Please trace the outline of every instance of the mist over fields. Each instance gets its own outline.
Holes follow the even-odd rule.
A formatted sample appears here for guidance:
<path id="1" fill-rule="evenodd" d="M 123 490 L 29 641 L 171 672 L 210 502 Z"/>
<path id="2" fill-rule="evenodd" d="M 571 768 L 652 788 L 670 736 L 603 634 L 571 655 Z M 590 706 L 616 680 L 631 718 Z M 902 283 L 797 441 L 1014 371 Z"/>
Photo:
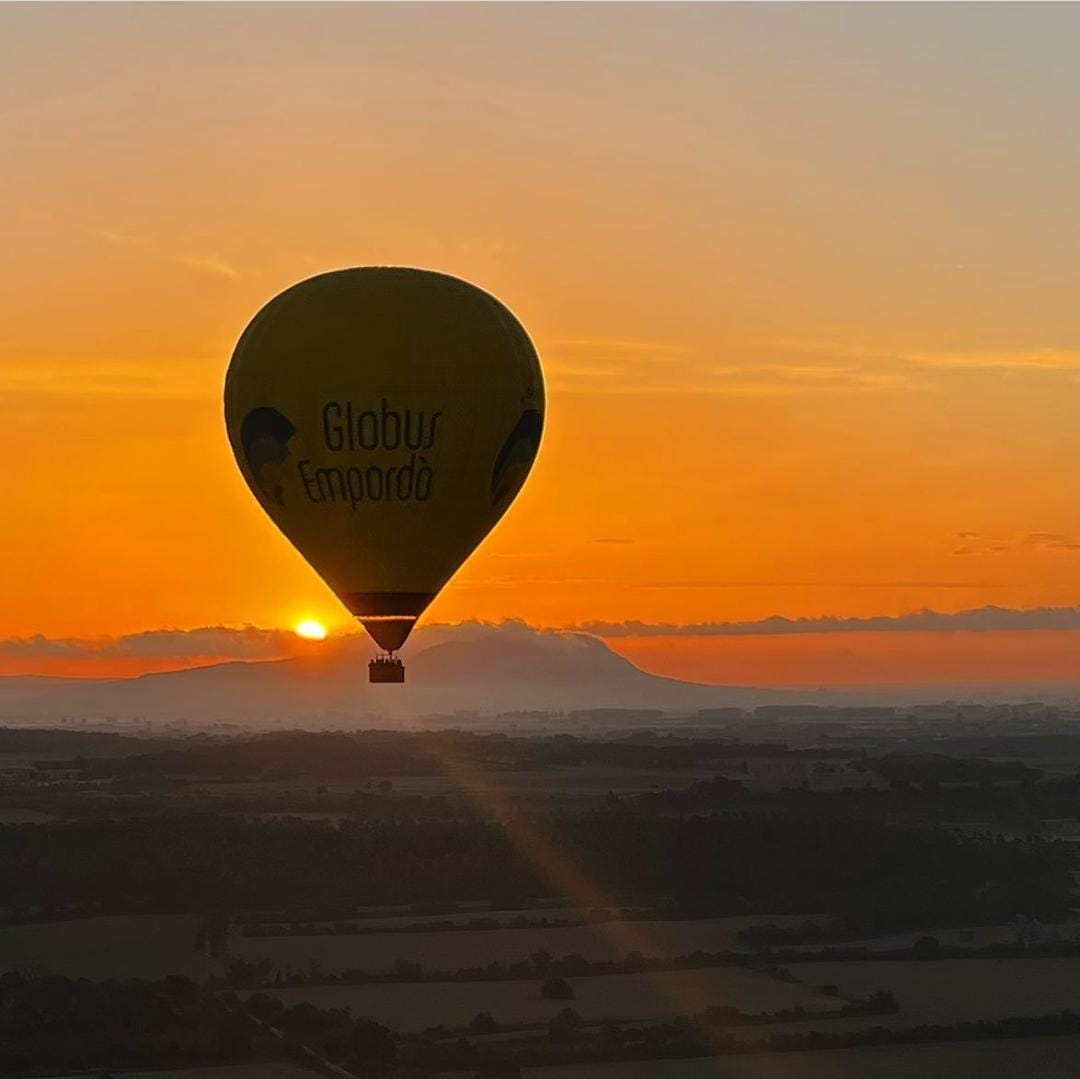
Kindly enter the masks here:
<path id="1" fill-rule="evenodd" d="M 442 717 L 467 722 L 472 715 L 616 709 L 687 715 L 723 708 L 751 709 L 772 705 L 865 706 L 946 700 L 1072 700 L 1072 686 L 981 686 L 825 687 L 816 690 L 699 684 L 646 673 L 595 636 L 580 633 L 536 630 L 514 622 L 498 626 L 478 624 L 422 630 L 405 654 L 407 680 L 404 686 L 369 685 L 367 671 L 370 652 L 365 639 L 354 635 L 332 642 L 315 654 L 285 659 L 230 662 L 128 678 L 0 677 L 0 719 L 24 724 L 69 719 L 261 723 L 286 722 L 310 725 L 369 723 L 379 717 Z"/>

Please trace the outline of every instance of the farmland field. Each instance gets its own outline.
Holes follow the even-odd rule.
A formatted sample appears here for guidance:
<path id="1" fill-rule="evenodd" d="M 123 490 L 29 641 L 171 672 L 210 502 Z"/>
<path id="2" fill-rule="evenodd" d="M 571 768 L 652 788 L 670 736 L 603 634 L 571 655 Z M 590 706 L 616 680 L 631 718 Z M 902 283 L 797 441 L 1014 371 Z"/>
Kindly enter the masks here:
<path id="1" fill-rule="evenodd" d="M 877 950 L 885 950 L 911 947 L 920 938 L 931 935 L 943 945 L 973 948 L 979 948 L 1001 943 L 1015 944 L 1021 935 L 1033 942 L 1049 940 L 1072 940 L 1080 936 L 1080 921 L 1073 921 L 1044 924 L 1028 923 L 1022 926 L 1014 923 L 966 928 L 934 928 L 882 937 L 857 939 L 836 944 L 844 948 L 865 947 Z M 817 951 L 824 945 L 816 943 L 794 946 L 798 951 Z"/>
<path id="2" fill-rule="evenodd" d="M 878 989 L 889 989 L 895 994 L 904 1012 L 891 1018 L 888 1026 L 980 1020 L 993 1020 L 1013 1016 L 1033 1016 L 1080 1008 L 1080 958 L 1030 959 L 991 959 L 797 964 L 792 970 L 808 987 L 833 983 L 848 997 L 862 997 Z"/>
<path id="3" fill-rule="evenodd" d="M 678 1060 L 659 1060 L 600 1065 L 596 1064 L 526 1069 L 525 1079 L 868 1079 L 1008 1079 L 1075 1079 L 1080 1051 L 1080 1037 L 1066 1036 L 927 1045 L 770 1054 Z"/>
<path id="4" fill-rule="evenodd" d="M 43 823 L 56 819 L 52 815 L 31 809 L 13 807 L 0 809 L 0 825 L 7 824 L 32 824 Z"/>
<path id="5" fill-rule="evenodd" d="M 372 972 L 390 969 L 398 959 L 421 963 L 426 970 L 454 970 L 467 966 L 480 966 L 492 961 L 509 962 L 521 960 L 540 948 L 557 957 L 576 953 L 592 961 L 621 959 L 631 951 L 661 957 L 687 954 L 697 950 L 715 951 L 739 948 L 735 935 L 748 925 L 761 922 L 800 922 L 804 915 L 686 921 L 633 921 L 600 923 L 571 927 L 444 931 L 432 932 L 280 937 L 244 937 L 235 932 L 230 939 L 231 952 L 251 963 L 268 956 L 279 968 L 306 968 L 309 960 L 316 960 L 325 972 L 356 969 Z M 543 910 L 522 912 L 531 917 L 557 917 L 561 912 Z M 423 920 L 415 915 L 403 921 Z"/>
<path id="6" fill-rule="evenodd" d="M 585 920 L 589 912 L 586 908 L 556 905 L 554 900 L 548 906 L 541 905 L 526 909 L 493 909 L 489 903 L 481 901 L 469 902 L 459 901 L 451 905 L 452 909 L 433 913 L 403 905 L 376 907 L 356 907 L 355 912 L 340 920 L 358 924 L 363 930 L 402 928 L 428 922 L 452 923 L 463 926 L 474 918 L 492 918 L 502 922 L 507 922 L 520 915 L 533 919 Z M 260 912 L 259 917 L 266 922 L 289 923 L 284 914 Z M 314 920 L 309 924 L 333 927 L 334 921 Z"/>
<path id="7" fill-rule="evenodd" d="M 257 1063 L 229 1065 L 201 1068 L 128 1073 L 124 1073 L 124 1079 L 311 1079 L 316 1074 L 309 1069 L 287 1062 L 261 1062 Z"/>
<path id="8" fill-rule="evenodd" d="M 133 915 L 104 917 L 0 927 L 0 972 L 27 968 L 70 977 L 105 978 L 158 978 L 173 973 L 199 979 L 221 971 L 221 963 L 193 949 L 196 921 L 192 915 Z"/>
<path id="9" fill-rule="evenodd" d="M 570 979 L 576 994 L 572 1002 L 541 999 L 537 981 L 455 982 L 312 987 L 266 991 L 289 1005 L 305 1001 L 321 1008 L 351 1008 L 353 1017 L 371 1019 L 399 1031 L 415 1031 L 438 1025 L 453 1027 L 466 1025 L 480 1012 L 488 1010 L 499 1023 L 547 1022 L 569 1004 L 588 1020 L 627 1020 L 663 1018 L 700 1011 L 711 1005 L 734 1005 L 746 1011 L 765 1011 L 798 1007 L 822 1009 L 823 997 L 804 987 L 779 981 L 758 972 L 736 968 L 606 976 Z"/>

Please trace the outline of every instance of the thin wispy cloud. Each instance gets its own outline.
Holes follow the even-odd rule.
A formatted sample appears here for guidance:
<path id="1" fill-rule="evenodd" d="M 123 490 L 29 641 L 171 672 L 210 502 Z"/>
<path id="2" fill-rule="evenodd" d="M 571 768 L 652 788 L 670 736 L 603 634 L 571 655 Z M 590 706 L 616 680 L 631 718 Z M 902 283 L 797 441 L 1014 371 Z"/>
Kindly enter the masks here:
<path id="1" fill-rule="evenodd" d="M 153 243 L 152 237 L 146 234 L 128 232 L 120 229 L 106 228 L 98 228 L 93 230 L 93 235 L 110 243 L 119 246 L 147 249 L 151 247 Z"/>
<path id="2" fill-rule="evenodd" d="M 296 650 L 298 642 L 297 635 L 289 631 L 246 626 L 237 628 L 216 626 L 188 630 L 160 629 L 113 637 L 87 638 L 52 638 L 41 635 L 0 639 L 0 655 L 11 657 L 82 659 L 223 659 L 263 659 L 278 658 Z"/>
<path id="3" fill-rule="evenodd" d="M 238 267 L 215 252 L 168 251 L 150 234 L 132 232 L 121 228 L 100 227 L 91 230 L 94 236 L 113 245 L 143 251 L 154 257 L 195 271 L 233 280 L 240 280 L 244 275 Z"/>
<path id="4" fill-rule="evenodd" d="M 207 254 L 197 255 L 190 254 L 172 256 L 171 261 L 197 271 L 235 280 L 241 279 L 243 275 L 237 268 L 215 254 Z"/>
<path id="5" fill-rule="evenodd" d="M 772 338 L 757 340 L 755 344 L 774 351 L 806 356 L 817 356 L 834 360 L 846 360 L 883 369 L 889 366 L 960 371 L 994 371 L 1079 373 L 1080 369 L 1080 349 L 1050 346 L 1038 346 L 991 350 L 966 349 L 950 350 L 893 350 L 857 343 L 795 338 Z"/>
<path id="6" fill-rule="evenodd" d="M 945 590 L 984 590 L 1011 587 L 994 582 L 983 580 L 785 580 L 685 578 L 629 579 L 594 576 L 553 574 L 528 576 L 505 574 L 474 579 L 466 577 L 452 580 L 446 587 L 456 591 L 478 591 L 500 589 L 519 589 L 525 586 L 541 588 L 567 585 L 580 586 L 586 585 L 616 589 L 622 592 L 637 590 L 705 590 L 794 588 L 803 589 L 904 590 L 922 589 Z"/>
<path id="7" fill-rule="evenodd" d="M 685 624 L 642 622 L 638 621 L 582 623 L 568 628 L 606 638 L 635 637 L 720 637 L 871 632 L 973 632 L 1059 630 L 1080 630 L 1080 607 L 1017 609 L 986 606 L 952 613 L 923 610 L 897 616 L 788 618 L 780 616 L 745 622 L 715 621 Z"/>
<path id="8" fill-rule="evenodd" d="M 194 376 L 191 368 L 181 363 L 158 363 L 152 367 L 144 362 L 74 358 L 61 361 L 4 360 L 0 365 L 0 392 L 6 395 L 45 394 L 52 396 L 147 397 L 177 399 L 204 396 L 210 391 L 207 385 Z"/>
<path id="9" fill-rule="evenodd" d="M 917 365 L 948 369 L 1068 372 L 1080 372 L 1080 350 L 1044 348 L 991 352 L 931 352 L 906 354 L 902 357 L 906 362 Z"/>
<path id="10" fill-rule="evenodd" d="M 561 338 L 546 342 L 550 347 L 559 349 L 612 352 L 644 353 L 650 356 L 664 356 L 681 355 L 689 352 L 689 346 L 684 343 L 654 339 L 627 339 L 598 337 L 594 338 Z"/>
<path id="11" fill-rule="evenodd" d="M 1049 532 L 1031 532 L 1013 535 L 965 531 L 954 534 L 959 545 L 951 553 L 960 556 L 983 555 L 995 555 L 1020 551 L 1036 551 L 1073 553 L 1080 552 L 1080 541 L 1063 533 Z"/>
<path id="12" fill-rule="evenodd" d="M 578 342 L 579 351 L 555 346 L 545 356 L 545 367 L 554 388 L 570 392 L 613 394 L 682 394 L 756 397 L 804 394 L 844 394 L 913 388 L 917 385 L 909 372 L 853 362 L 763 361 L 734 361 L 668 348 L 646 342 L 594 342 Z"/>

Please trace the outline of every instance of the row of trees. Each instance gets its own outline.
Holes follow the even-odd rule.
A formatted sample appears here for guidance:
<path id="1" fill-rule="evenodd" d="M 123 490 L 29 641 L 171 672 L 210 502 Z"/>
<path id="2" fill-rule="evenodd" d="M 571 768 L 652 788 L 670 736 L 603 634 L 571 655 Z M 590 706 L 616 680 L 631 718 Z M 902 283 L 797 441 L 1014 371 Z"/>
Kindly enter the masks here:
<path id="1" fill-rule="evenodd" d="M 748 967 L 763 970 L 786 981 L 799 981 L 783 964 L 838 962 L 966 960 L 1022 958 L 1080 958 L 1080 938 L 1003 941 L 982 945 L 943 945 L 935 936 L 921 936 L 909 946 L 883 948 L 838 945 L 819 948 L 767 948 L 751 953 L 727 950 L 714 952 L 698 951 L 682 955 L 658 957 L 632 952 L 621 959 L 589 960 L 578 953 L 555 957 L 541 949 L 517 961 L 490 961 L 484 965 L 446 970 L 426 969 L 418 962 L 398 959 L 389 970 L 344 969 L 326 972 L 315 959 L 305 968 L 278 968 L 269 957 L 253 963 L 240 959 L 233 960 L 223 977 L 210 979 L 210 985 L 238 989 L 307 987 L 329 985 L 382 984 L 433 982 L 474 982 L 546 979 L 565 986 L 563 997 L 544 990 L 541 994 L 556 999 L 572 999 L 573 993 L 565 979 L 725 967 Z"/>
<path id="2" fill-rule="evenodd" d="M 445 919 L 421 921 L 391 926 L 348 921 L 336 921 L 331 913 L 326 920 L 284 922 L 265 920 L 254 914 L 247 915 L 242 922 L 243 936 L 257 938 L 278 937 L 432 933 L 437 932 L 471 932 L 507 929 L 552 928 L 565 928 L 619 921 L 632 921 L 655 916 L 655 912 L 646 908 L 596 909 L 574 917 L 533 916 L 523 913 L 507 918 L 480 916 L 456 920 Z"/>
<path id="3" fill-rule="evenodd" d="M 555 957 L 540 948 L 528 957 L 515 961 L 491 961 L 484 965 L 447 970 L 427 970 L 418 962 L 398 959 L 389 970 L 371 971 L 350 968 L 337 971 L 327 971 L 313 958 L 306 969 L 290 968 L 281 971 L 268 957 L 252 963 L 242 959 L 234 959 L 223 976 L 211 976 L 207 983 L 211 987 L 245 990 L 269 988 L 298 988 L 329 985 L 388 984 L 434 982 L 541 981 L 541 996 L 550 999 L 574 999 L 573 989 L 565 979 L 714 968 L 727 966 L 755 968 L 786 981 L 797 982 L 797 978 L 776 963 L 773 955 L 765 962 L 760 956 L 739 952 L 695 952 L 675 957 L 649 957 L 633 951 L 621 960 L 589 960 L 578 953 Z M 910 953 L 898 955 L 887 953 L 888 958 L 911 958 Z M 869 953 L 858 958 L 872 958 Z"/>
<path id="4" fill-rule="evenodd" d="M 893 828 L 873 822 L 789 814 L 735 813 L 679 818 L 600 813 L 491 822 L 418 822 L 368 825 L 292 819 L 252 820 L 217 815 L 0 826 L 0 905 L 18 914 L 59 904 L 80 913 L 280 908 L 292 905 L 441 903 L 485 898 L 513 903 L 512 896 L 565 897 L 545 873 L 539 850 L 557 850 L 564 867 L 615 902 L 672 897 L 674 910 L 686 916 L 817 909 L 842 917 L 860 935 L 933 925 L 1000 923 L 1020 913 L 1048 920 L 1067 909 L 1072 886 L 1070 856 L 1064 844 L 961 839 L 937 830 Z"/>
<path id="5" fill-rule="evenodd" d="M 60 760 L 43 760 L 37 765 L 43 769 L 76 770 L 88 778 L 137 775 L 238 776 L 253 777 L 277 775 L 284 771 L 324 777 L 426 775 L 442 772 L 446 760 L 467 760 L 477 765 L 521 769 L 591 766 L 682 770 L 754 758 L 806 756 L 845 758 L 861 756 L 861 751 L 834 747 L 796 751 L 781 743 L 750 743 L 669 737 L 619 739 L 587 739 L 564 734 L 547 737 L 513 737 L 499 733 L 483 734 L 450 730 L 425 732 L 343 731 L 319 732 L 287 731 L 229 739 L 210 739 L 202 736 L 172 743 L 148 742 L 146 752 L 132 752 L 138 742 L 113 742 L 119 753 L 105 757 L 109 743 L 82 742 L 61 737 L 40 741 L 54 751 L 68 742 L 80 753 L 92 744 L 97 753 Z M 22 752 L 31 751 L 24 738 Z"/>
<path id="6" fill-rule="evenodd" d="M 866 819 L 939 823 L 950 820 L 1007 821 L 1012 832 L 1026 822 L 1037 832 L 1043 819 L 1076 818 L 1080 813 L 1080 775 L 1035 780 L 1033 772 L 1025 776 L 984 773 L 975 781 L 973 771 L 963 780 L 943 780 L 935 776 L 936 768 L 897 767 L 888 787 L 853 784 L 837 790 L 811 790 L 799 785 L 771 791 L 752 790 L 736 780 L 720 776 L 682 788 L 611 797 L 609 804 L 639 813 L 685 814 L 713 810 L 736 810 L 743 812 L 797 813 L 829 818 L 843 816 Z"/>
<path id="7" fill-rule="evenodd" d="M 750 1022 L 717 1023 L 705 1015 L 681 1017 L 671 1022 L 636 1027 L 611 1024 L 589 1025 L 569 1008 L 553 1019 L 545 1030 L 516 1037 L 502 1037 L 495 1046 L 463 1038 L 445 1041 L 418 1039 L 410 1047 L 410 1059 L 434 1072 L 475 1070 L 477 1075 L 498 1074 L 504 1060 L 514 1068 L 642 1060 L 670 1059 L 896 1045 L 1080 1034 L 1080 1016 L 1068 1011 L 1043 1016 L 908 1027 L 874 1026 L 860 1029 L 822 1030 L 771 1033 L 755 1040 L 729 1033 L 724 1028 L 799 1020 L 795 1012 L 749 1017 Z M 862 1015 L 894 1014 L 899 1006 L 889 992 L 881 992 L 853 1006 Z M 487 1061 L 494 1057 L 493 1070 L 487 1071 Z M 840 1008 L 832 1016 L 840 1019 Z"/>

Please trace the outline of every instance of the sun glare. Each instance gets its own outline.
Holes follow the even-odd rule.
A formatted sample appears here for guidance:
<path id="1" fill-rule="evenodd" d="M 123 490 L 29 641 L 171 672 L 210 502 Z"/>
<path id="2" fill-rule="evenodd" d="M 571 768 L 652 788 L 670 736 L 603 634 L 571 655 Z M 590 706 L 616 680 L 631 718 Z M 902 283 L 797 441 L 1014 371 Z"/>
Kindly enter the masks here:
<path id="1" fill-rule="evenodd" d="M 299 637 L 311 640 L 322 640 L 326 638 L 327 634 L 327 630 L 320 622 L 313 620 L 304 620 L 295 625 L 295 631 Z"/>

